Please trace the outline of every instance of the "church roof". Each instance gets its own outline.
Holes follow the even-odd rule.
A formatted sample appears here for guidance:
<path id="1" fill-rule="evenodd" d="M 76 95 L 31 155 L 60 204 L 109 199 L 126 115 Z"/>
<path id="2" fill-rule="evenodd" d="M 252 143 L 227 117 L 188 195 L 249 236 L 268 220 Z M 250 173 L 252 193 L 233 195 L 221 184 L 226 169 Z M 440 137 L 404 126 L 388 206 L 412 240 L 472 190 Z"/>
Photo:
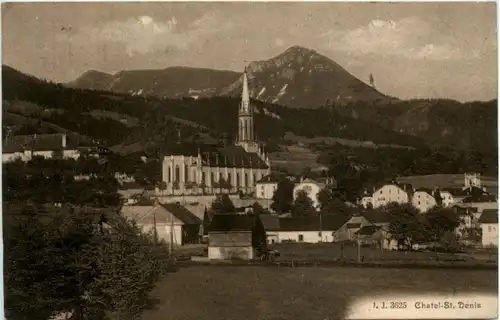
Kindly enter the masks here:
<path id="1" fill-rule="evenodd" d="M 187 144 L 183 143 L 170 147 L 165 151 L 165 155 L 180 155 L 197 157 L 199 151 L 203 165 L 214 167 L 232 167 L 243 168 L 266 169 L 269 167 L 264 160 L 256 153 L 250 153 L 240 146 L 221 146 L 213 144 Z"/>

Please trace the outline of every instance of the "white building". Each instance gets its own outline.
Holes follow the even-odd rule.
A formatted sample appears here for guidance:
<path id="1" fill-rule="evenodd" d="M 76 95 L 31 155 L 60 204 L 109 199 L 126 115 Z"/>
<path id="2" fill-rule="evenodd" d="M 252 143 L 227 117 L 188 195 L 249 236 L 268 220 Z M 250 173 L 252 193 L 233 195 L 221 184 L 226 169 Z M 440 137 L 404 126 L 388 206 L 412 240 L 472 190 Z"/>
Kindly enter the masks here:
<path id="1" fill-rule="evenodd" d="M 2 159 L 3 163 L 19 160 L 26 162 L 29 161 L 34 157 L 40 156 L 48 159 L 52 158 L 73 159 L 78 159 L 80 153 L 77 148 L 78 141 L 74 138 L 68 140 L 67 134 L 36 134 L 32 135 L 21 135 L 9 137 L 6 141 L 2 149 Z"/>
<path id="2" fill-rule="evenodd" d="M 386 184 L 377 189 L 374 190 L 373 194 L 366 194 L 361 200 L 361 202 L 366 208 L 371 201 L 373 208 L 377 208 L 388 204 L 393 202 L 401 204 L 408 203 L 411 197 L 411 193 L 413 192 L 412 186 L 407 184 L 403 184 L 389 183 L 391 184 Z"/>
<path id="3" fill-rule="evenodd" d="M 321 216 L 300 218 L 288 217 L 279 219 L 279 230 L 266 230 L 267 234 L 271 233 L 276 234 L 275 241 L 278 242 L 293 242 L 308 243 L 331 242 L 336 241 L 335 235 L 338 229 L 345 223 L 345 219 L 340 218 L 336 215 L 327 215 L 320 217 Z"/>
<path id="4" fill-rule="evenodd" d="M 156 224 L 156 231 L 159 240 L 163 240 L 169 244 L 172 238 L 174 245 L 182 245 L 188 243 L 196 242 L 198 238 L 199 227 L 202 221 L 199 218 L 181 205 L 174 203 L 167 204 L 147 205 L 133 205 L 123 206 L 121 210 L 121 215 L 131 221 L 135 221 L 143 232 L 153 232 Z"/>
<path id="5" fill-rule="evenodd" d="M 482 247 L 498 247 L 498 210 L 487 209 L 482 212 L 479 222 L 482 230 Z"/>
<path id="6" fill-rule="evenodd" d="M 279 180 L 278 178 L 271 175 L 268 175 L 256 182 L 255 191 L 255 198 L 260 199 L 265 199 L 269 200 L 273 199 L 274 194 L 278 187 L 278 184 Z"/>
<path id="7" fill-rule="evenodd" d="M 431 209 L 433 207 L 437 205 L 436 199 L 434 198 L 432 190 L 424 188 L 420 188 L 415 190 L 412 197 L 412 205 L 416 208 L 422 213 L 424 213 Z"/>

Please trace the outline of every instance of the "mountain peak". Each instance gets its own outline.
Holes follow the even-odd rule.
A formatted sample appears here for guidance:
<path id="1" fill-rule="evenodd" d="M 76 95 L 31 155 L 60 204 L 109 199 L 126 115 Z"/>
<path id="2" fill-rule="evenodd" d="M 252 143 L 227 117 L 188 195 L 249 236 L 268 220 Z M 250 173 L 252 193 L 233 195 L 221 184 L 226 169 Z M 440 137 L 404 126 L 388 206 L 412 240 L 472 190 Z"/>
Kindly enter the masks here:
<path id="1" fill-rule="evenodd" d="M 316 53 L 316 51 L 299 45 L 295 45 L 290 47 L 283 53 L 294 53 L 309 54 Z"/>

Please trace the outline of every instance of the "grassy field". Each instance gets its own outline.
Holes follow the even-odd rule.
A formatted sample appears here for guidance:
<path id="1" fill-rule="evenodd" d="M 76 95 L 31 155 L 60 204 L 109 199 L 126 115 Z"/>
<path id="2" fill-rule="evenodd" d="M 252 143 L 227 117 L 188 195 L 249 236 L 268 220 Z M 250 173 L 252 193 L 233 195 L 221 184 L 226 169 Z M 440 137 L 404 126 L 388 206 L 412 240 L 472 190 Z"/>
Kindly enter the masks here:
<path id="1" fill-rule="evenodd" d="M 280 252 L 280 256 L 277 261 L 281 260 L 285 261 L 292 260 L 308 261 L 341 259 L 342 255 L 345 260 L 357 260 L 357 245 L 345 245 L 341 250 L 341 245 L 337 243 L 309 244 L 294 243 L 292 244 L 278 244 L 270 247 L 276 249 Z M 422 252 L 410 252 L 388 251 L 367 247 L 360 247 L 360 255 L 366 261 L 427 261 L 435 259 L 438 255 L 440 260 L 454 259 L 473 260 L 485 260 L 490 259 L 497 260 L 498 256 L 496 252 L 486 253 L 488 252 L 480 253 L 454 254 L 444 253 Z"/>
<path id="2" fill-rule="evenodd" d="M 448 188 L 446 187 L 458 188 L 462 187 L 464 183 L 464 174 L 432 174 L 434 175 L 412 176 L 403 177 L 397 178 L 398 182 L 405 183 L 410 183 L 413 187 L 418 188 L 420 187 L 425 188 L 432 188 L 437 186 L 441 188 Z M 496 177 L 490 177 L 484 176 L 480 178 L 483 186 L 491 188 L 498 188 L 498 182 Z"/>
<path id="3" fill-rule="evenodd" d="M 167 275 L 158 285 L 152 294 L 158 303 L 155 308 L 144 313 L 142 319 L 146 320 L 231 319 L 264 319 L 268 320 L 279 319 L 342 319 L 346 308 L 353 299 L 362 297 L 377 296 L 384 294 L 418 294 L 441 293 L 447 295 L 456 294 L 483 293 L 497 295 L 497 272 L 493 271 L 442 270 L 398 269 L 330 268 L 313 267 L 307 268 L 233 267 L 220 266 L 214 267 L 193 266 L 182 268 L 177 272 Z"/>

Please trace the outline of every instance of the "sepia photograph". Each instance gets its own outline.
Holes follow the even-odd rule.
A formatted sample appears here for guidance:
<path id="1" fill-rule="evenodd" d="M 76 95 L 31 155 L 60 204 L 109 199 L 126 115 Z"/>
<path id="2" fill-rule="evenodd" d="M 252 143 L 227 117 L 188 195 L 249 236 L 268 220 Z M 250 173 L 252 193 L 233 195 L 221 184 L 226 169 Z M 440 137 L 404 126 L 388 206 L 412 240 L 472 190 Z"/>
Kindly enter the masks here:
<path id="1" fill-rule="evenodd" d="M 76 2 L 2 2 L 1 9 L 2 161 L 3 312 L 5 320 L 195 320 L 498 319 L 498 93 L 497 2 L 84 2 Z"/>

